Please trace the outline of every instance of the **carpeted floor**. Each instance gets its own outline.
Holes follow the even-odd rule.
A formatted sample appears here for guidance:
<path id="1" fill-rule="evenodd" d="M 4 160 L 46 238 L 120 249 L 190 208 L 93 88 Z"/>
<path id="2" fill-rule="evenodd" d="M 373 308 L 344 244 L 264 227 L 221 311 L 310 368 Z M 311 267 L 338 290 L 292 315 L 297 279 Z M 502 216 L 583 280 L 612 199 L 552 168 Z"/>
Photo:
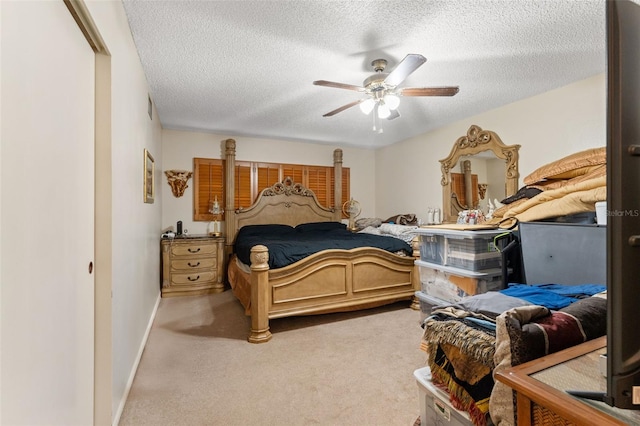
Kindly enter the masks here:
<path id="1" fill-rule="evenodd" d="M 363 311 L 271 320 L 273 339 L 268 343 L 256 345 L 246 342 L 249 321 L 231 291 L 213 295 L 162 299 L 140 364 L 120 420 L 120 425 L 291 425 L 414 425 L 419 414 L 418 389 L 412 372 L 426 364 L 426 354 L 419 349 L 422 330 L 419 325 L 420 313 L 408 308 L 408 302 Z"/>

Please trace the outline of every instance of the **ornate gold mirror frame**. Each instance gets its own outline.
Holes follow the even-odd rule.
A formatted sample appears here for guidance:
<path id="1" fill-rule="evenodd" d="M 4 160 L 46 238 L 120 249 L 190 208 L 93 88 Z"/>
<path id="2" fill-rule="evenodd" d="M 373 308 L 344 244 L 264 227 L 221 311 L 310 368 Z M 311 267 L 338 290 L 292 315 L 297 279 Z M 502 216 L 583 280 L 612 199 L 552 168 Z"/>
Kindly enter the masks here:
<path id="1" fill-rule="evenodd" d="M 456 165 L 460 157 L 474 155 L 484 151 L 491 151 L 500 159 L 505 160 L 505 192 L 507 197 L 516 193 L 518 189 L 518 182 L 519 174 L 518 167 L 519 151 L 520 145 L 505 145 L 497 134 L 492 131 L 483 130 L 478 126 L 472 125 L 467 132 L 467 135 L 457 139 L 448 157 L 444 159 L 440 160 L 441 164 L 442 175 L 441 184 L 443 188 L 443 221 L 449 223 L 457 221 L 457 212 L 454 212 L 452 206 L 455 201 L 456 195 L 452 193 L 450 172 Z"/>

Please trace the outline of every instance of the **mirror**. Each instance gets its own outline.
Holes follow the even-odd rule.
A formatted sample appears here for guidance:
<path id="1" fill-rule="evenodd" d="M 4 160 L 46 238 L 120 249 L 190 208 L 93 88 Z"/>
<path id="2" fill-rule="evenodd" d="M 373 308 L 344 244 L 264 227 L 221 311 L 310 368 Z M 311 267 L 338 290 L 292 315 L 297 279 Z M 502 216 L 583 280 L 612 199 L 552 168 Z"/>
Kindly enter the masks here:
<path id="1" fill-rule="evenodd" d="M 441 160 L 443 196 L 443 222 L 448 223 L 456 223 L 459 211 L 478 208 L 486 212 L 488 200 L 501 200 L 516 193 L 518 189 L 518 153 L 520 145 L 505 145 L 495 132 L 483 130 L 478 126 L 472 125 L 464 136 L 457 139 L 448 157 Z M 471 199 L 471 203 L 466 202 Z"/>

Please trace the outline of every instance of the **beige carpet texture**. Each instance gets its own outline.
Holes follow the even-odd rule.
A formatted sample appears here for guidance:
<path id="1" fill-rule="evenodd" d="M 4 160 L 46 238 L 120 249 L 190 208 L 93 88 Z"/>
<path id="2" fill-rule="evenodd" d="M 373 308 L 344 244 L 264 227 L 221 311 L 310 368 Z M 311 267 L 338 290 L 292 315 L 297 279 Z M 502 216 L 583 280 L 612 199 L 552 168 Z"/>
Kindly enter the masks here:
<path id="1" fill-rule="evenodd" d="M 412 426 L 419 414 L 418 388 L 412 372 L 426 364 L 426 354 L 419 349 L 422 330 L 419 325 L 420 312 L 409 309 L 409 301 L 362 311 L 271 320 L 272 341 L 264 344 L 247 343 L 250 319 L 231 292 L 227 290 L 220 294 L 162 299 L 119 423 L 123 425 L 393 425 Z"/>

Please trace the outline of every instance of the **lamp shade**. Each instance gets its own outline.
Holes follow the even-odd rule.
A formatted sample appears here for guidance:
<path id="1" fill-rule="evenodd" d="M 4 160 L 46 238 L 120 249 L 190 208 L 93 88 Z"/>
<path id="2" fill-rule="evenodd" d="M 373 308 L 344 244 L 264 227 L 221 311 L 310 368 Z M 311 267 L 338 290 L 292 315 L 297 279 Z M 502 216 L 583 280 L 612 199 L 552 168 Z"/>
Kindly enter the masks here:
<path id="1" fill-rule="evenodd" d="M 400 98 L 396 95 L 392 94 L 386 94 L 384 97 L 384 101 L 390 110 L 394 110 L 398 108 L 400 102 Z"/>
<path id="2" fill-rule="evenodd" d="M 362 112 L 368 115 L 373 109 L 376 103 L 372 98 L 369 98 L 364 101 L 360 103 L 360 108 Z"/>
<path id="3" fill-rule="evenodd" d="M 389 117 L 391 113 L 390 109 L 384 102 L 380 102 L 377 109 L 377 113 L 379 118 L 384 119 Z"/>

